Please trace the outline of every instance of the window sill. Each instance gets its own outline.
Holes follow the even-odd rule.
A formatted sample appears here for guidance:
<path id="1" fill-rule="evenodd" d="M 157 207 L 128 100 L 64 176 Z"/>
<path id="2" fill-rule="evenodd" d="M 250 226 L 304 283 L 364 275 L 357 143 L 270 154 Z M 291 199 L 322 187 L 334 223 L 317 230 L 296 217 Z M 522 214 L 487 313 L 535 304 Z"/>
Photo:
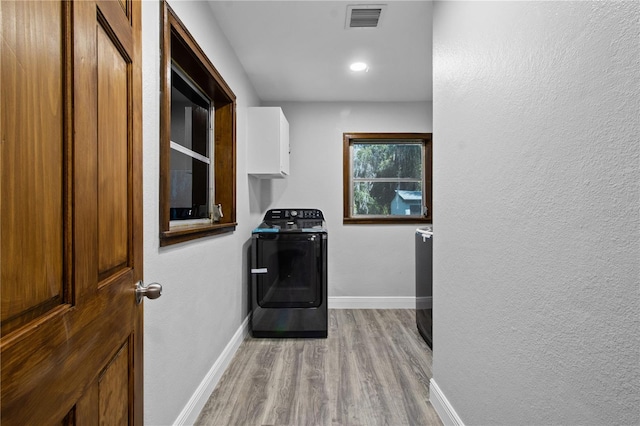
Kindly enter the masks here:
<path id="1" fill-rule="evenodd" d="M 204 237 L 226 233 L 235 231 L 237 224 L 238 223 L 235 222 L 231 223 L 218 223 L 211 225 L 198 225 L 181 227 L 173 230 L 165 231 L 160 233 L 160 245 L 161 247 L 184 242 Z"/>
<path id="2" fill-rule="evenodd" d="M 432 217 L 419 217 L 415 216 L 411 217 L 390 217 L 380 216 L 378 217 L 370 217 L 348 218 L 343 218 L 343 224 L 417 224 L 432 223 Z"/>

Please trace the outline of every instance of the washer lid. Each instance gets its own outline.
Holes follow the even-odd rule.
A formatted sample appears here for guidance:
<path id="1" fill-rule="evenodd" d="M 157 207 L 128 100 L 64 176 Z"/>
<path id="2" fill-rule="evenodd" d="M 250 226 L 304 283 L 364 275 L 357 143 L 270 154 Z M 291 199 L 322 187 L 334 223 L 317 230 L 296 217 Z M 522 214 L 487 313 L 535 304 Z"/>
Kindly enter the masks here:
<path id="1" fill-rule="evenodd" d="M 327 232 L 325 222 L 321 220 L 295 220 L 293 221 L 264 221 L 256 228 L 251 232 L 256 233 L 283 232 Z"/>

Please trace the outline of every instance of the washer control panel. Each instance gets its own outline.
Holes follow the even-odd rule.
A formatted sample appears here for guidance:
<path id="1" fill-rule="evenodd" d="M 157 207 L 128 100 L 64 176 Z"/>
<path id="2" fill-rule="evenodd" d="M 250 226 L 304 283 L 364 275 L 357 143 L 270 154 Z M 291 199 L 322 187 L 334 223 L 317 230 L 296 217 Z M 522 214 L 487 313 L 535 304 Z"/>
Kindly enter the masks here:
<path id="1" fill-rule="evenodd" d="M 308 219 L 324 220 L 323 214 L 320 210 L 316 209 L 273 209 L 266 212 L 264 219 L 265 221 L 280 220 Z"/>

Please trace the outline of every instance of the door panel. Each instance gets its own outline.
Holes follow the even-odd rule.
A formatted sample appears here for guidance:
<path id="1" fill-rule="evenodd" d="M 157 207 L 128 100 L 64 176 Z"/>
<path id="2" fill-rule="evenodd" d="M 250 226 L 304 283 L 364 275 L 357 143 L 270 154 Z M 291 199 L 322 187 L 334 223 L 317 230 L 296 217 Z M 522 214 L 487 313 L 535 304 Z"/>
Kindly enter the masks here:
<path id="1" fill-rule="evenodd" d="M 129 215 L 128 194 L 128 111 L 127 98 L 129 83 L 128 73 L 129 65 L 100 24 L 97 28 L 98 82 L 97 102 L 99 119 L 98 124 L 98 199 L 99 261 L 98 274 L 103 279 L 109 272 L 128 266 L 128 219 Z"/>
<path id="2" fill-rule="evenodd" d="M 0 162 L 2 169 L 0 184 L 2 323 L 0 347 L 2 360 L 0 422 L 3 426 L 33 424 L 142 424 L 142 305 L 135 304 L 135 284 L 142 276 L 140 3 L 115 1 L 31 2 L 0 2 L 2 22 L 2 94 Z"/>
<path id="3" fill-rule="evenodd" d="M 108 366 L 99 380 L 99 401 L 100 419 L 101 423 L 106 424 L 120 425 L 127 424 L 128 420 L 129 392 L 129 349 L 128 344 L 125 344 Z"/>
<path id="4" fill-rule="evenodd" d="M 2 335 L 61 303 L 63 292 L 63 208 L 62 200 L 63 186 L 62 164 L 63 160 L 63 77 L 62 73 L 64 58 L 62 5 L 54 3 L 45 3 L 40 6 L 30 2 L 3 2 L 2 7 L 2 140 L 7 141 L 32 141 L 32 143 L 3 143 L 1 154 L 2 175 L 0 205 L 2 209 L 0 262 L 1 266 L 1 307 Z M 29 21 L 38 22 L 37 27 L 24 31 L 19 30 Z M 9 282 L 21 285 L 3 285 Z"/>

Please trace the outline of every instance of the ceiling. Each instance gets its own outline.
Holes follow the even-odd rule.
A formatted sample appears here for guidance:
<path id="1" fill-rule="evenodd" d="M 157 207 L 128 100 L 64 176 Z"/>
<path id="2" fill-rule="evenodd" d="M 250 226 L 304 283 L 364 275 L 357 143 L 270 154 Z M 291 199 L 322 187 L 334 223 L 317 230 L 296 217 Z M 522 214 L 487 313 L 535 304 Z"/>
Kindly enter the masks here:
<path id="1" fill-rule="evenodd" d="M 431 1 L 423 0 L 403 1 L 397 0 L 375 1 L 315 1 L 311 0 L 283 1 L 249 1 L 241 0 L 229 1 L 209 0 L 219 24 L 237 55 L 262 101 L 266 102 L 281 101 L 427 101 L 432 99 Z M 348 5 L 377 5 L 384 4 L 378 28 L 345 28 Z M 355 61 L 367 62 L 369 69 L 365 72 L 352 72 L 348 66 Z"/>

